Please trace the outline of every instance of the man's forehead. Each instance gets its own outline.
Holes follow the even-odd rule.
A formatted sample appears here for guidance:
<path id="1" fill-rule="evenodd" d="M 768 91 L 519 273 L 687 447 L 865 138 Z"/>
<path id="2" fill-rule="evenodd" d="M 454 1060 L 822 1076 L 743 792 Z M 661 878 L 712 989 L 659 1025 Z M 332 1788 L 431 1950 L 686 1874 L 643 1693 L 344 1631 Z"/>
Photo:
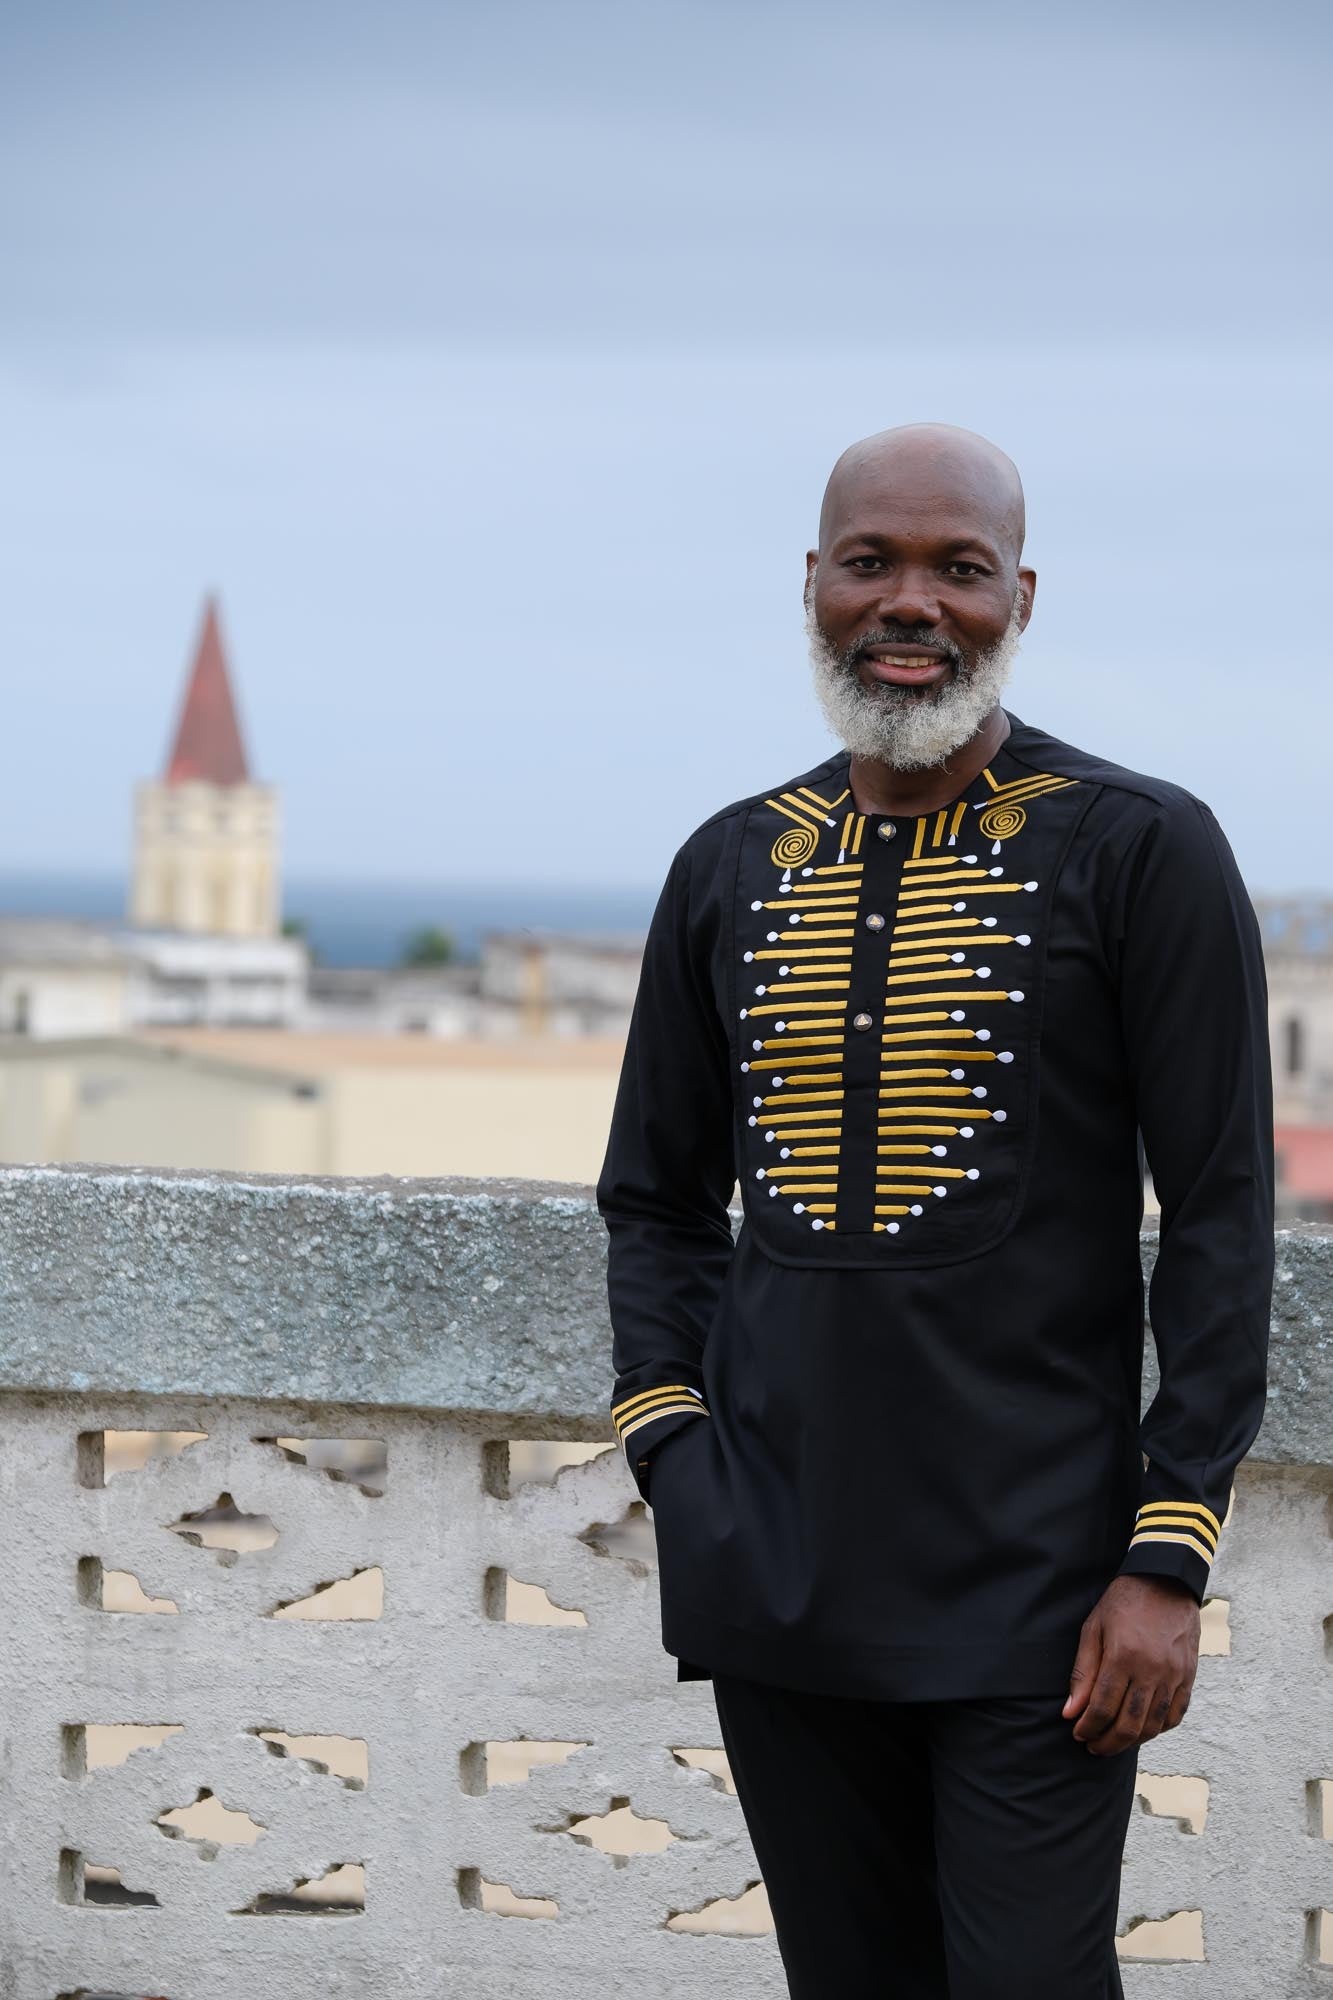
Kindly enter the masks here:
<path id="1" fill-rule="evenodd" d="M 1001 450 L 976 435 L 944 426 L 911 426 L 863 440 L 842 455 L 830 476 L 821 513 L 821 542 L 856 532 L 921 536 L 974 536 L 1021 551 L 1024 530 L 1022 489 L 1016 469 Z"/>
<path id="2" fill-rule="evenodd" d="M 863 533 L 903 539 L 977 539 L 993 544 L 1005 538 L 1007 510 L 999 499 L 941 482 L 920 489 L 910 483 L 884 478 L 865 479 L 841 483 L 826 507 L 825 539 Z"/>

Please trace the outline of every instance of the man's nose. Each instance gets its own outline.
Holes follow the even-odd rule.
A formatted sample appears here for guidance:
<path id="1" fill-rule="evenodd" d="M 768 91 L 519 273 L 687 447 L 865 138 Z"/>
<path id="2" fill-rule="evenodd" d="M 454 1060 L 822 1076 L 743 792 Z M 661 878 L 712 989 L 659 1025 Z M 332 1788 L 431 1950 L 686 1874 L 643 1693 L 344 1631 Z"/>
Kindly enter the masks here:
<path id="1" fill-rule="evenodd" d="M 941 607 L 935 580 L 929 573 L 902 569 L 893 576 L 884 578 L 877 609 L 882 622 L 908 626 L 938 624 Z"/>

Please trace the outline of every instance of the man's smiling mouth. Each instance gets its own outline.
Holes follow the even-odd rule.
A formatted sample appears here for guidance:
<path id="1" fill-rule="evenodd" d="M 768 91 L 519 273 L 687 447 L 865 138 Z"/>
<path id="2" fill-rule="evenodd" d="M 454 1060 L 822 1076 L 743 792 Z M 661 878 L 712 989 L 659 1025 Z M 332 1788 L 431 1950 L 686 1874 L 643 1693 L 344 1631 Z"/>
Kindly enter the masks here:
<path id="1" fill-rule="evenodd" d="M 899 685 L 933 685 L 941 681 L 950 673 L 952 664 L 948 657 L 938 652 L 919 648 L 892 649 L 883 645 L 866 649 L 862 657 L 872 676 L 878 681 Z"/>

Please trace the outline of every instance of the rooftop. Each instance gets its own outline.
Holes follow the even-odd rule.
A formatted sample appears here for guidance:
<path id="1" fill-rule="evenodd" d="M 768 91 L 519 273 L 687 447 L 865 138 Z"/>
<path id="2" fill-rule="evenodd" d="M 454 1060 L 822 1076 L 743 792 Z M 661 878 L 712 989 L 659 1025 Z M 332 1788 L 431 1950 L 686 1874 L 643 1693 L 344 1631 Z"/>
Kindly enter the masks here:
<path id="1" fill-rule="evenodd" d="M 369 1067 L 428 1069 L 552 1070 L 600 1072 L 619 1067 L 625 1045 L 618 1037 L 541 1035 L 489 1038 L 257 1029 L 174 1028 L 157 1030 L 140 1038 L 149 1043 L 195 1055 L 229 1059 L 251 1067 L 314 1074 L 336 1068 Z"/>
<path id="2" fill-rule="evenodd" d="M 101 923 L 67 918 L 0 914 L 0 961 L 69 966 L 101 965 L 114 968 L 123 965 L 126 958 L 125 939 L 117 928 Z"/>
<path id="3" fill-rule="evenodd" d="M 203 622 L 166 772 L 166 782 L 172 785 L 200 781 L 224 787 L 246 783 L 249 775 L 220 629 L 216 600 L 211 596 L 205 602 Z"/>

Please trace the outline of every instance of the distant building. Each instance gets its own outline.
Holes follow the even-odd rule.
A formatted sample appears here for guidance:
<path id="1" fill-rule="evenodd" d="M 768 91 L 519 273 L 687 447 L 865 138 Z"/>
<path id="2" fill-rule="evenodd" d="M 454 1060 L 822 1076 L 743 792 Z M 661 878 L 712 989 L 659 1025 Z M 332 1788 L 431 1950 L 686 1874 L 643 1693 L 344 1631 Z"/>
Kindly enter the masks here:
<path id="1" fill-rule="evenodd" d="M 273 788 L 250 781 L 215 603 L 207 603 L 164 777 L 138 786 L 134 862 L 128 926 L 48 917 L 0 917 L 0 1035 L 49 1042 L 166 1027 L 295 1027 L 305 1007 L 309 954 L 302 940 L 278 935 L 277 804 Z"/>
<path id="2" fill-rule="evenodd" d="M 308 956 L 303 942 L 289 938 L 217 938 L 170 932 L 138 932 L 125 927 L 49 917 L 0 917 L 0 1035 L 39 1041 L 122 1035 L 135 1030 L 171 1027 L 295 1027 L 305 1011 Z"/>
<path id="3" fill-rule="evenodd" d="M 1313 896 L 1260 898 L 1256 903 L 1262 929 L 1269 994 L 1270 1037 L 1273 1065 L 1279 1214 L 1285 1220 L 1333 1221 L 1333 900 Z"/>
<path id="4" fill-rule="evenodd" d="M 343 967 L 312 966 L 309 972 L 305 1005 L 300 1024 L 306 1031 L 353 1035 L 411 1035 L 453 1040 L 486 1035 L 489 1026 L 479 995 L 479 967 L 472 962 L 425 968 Z"/>
<path id="5" fill-rule="evenodd" d="M 0 1034 L 45 1040 L 122 1032 L 129 1023 L 132 962 L 124 940 L 114 930 L 64 918 L 0 916 Z"/>
<path id="6" fill-rule="evenodd" d="M 297 1027 L 304 1015 L 310 955 L 303 941 L 296 937 L 195 935 L 187 932 L 131 931 L 122 940 L 132 960 L 128 1023 L 131 1028 L 186 1026 L 217 1027 Z"/>
<path id="7" fill-rule="evenodd" d="M 360 1034 L 420 1034 L 434 1037 L 500 1040 L 528 1037 L 623 1037 L 628 1027 L 641 966 L 644 940 L 642 934 L 495 930 L 483 932 L 478 961 L 434 967 L 362 968 L 312 968 L 302 1025 L 308 1029 Z"/>
<path id="8" fill-rule="evenodd" d="M 641 968 L 644 940 L 643 935 L 575 934 L 526 930 L 486 932 L 482 939 L 480 998 L 512 1023 L 511 1032 L 604 1035 L 626 1032 Z"/>
<path id="9" fill-rule="evenodd" d="M 1276 1118 L 1278 1124 L 1333 1124 L 1333 901 L 1312 897 L 1258 899 L 1256 906 L 1260 917 L 1268 985 Z"/>
<path id="10" fill-rule="evenodd" d="M 250 778 L 214 599 L 208 599 L 165 775 L 137 786 L 133 872 L 129 916 L 135 928 L 221 937 L 270 938 L 279 934 L 278 826 L 276 792 Z"/>

